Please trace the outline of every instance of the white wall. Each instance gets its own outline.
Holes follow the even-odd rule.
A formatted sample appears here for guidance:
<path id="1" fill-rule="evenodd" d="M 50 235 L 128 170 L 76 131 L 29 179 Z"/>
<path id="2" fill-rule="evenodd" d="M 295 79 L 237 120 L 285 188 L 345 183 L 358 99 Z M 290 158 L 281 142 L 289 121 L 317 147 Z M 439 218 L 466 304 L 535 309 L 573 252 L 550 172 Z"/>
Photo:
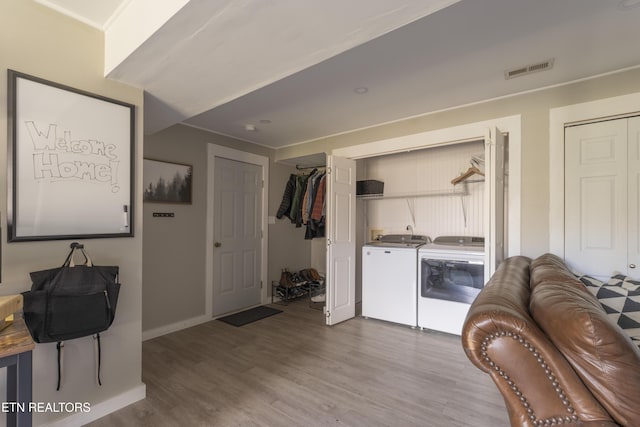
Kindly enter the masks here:
<path id="1" fill-rule="evenodd" d="M 86 91 L 136 105 L 135 155 L 132 160 L 135 166 L 135 200 L 133 224 L 135 237 L 82 240 L 96 264 L 119 266 L 122 285 L 115 320 L 111 328 L 102 335 L 102 386 L 98 387 L 94 380 L 94 350 L 92 337 L 68 341 L 66 345 L 65 370 L 61 390 L 56 392 L 56 343 L 37 344 L 33 354 L 33 401 L 38 402 L 90 402 L 92 412 L 73 414 L 63 412 L 34 413 L 34 426 L 58 422 L 62 425 L 79 425 L 143 397 L 145 390 L 141 375 L 142 204 L 141 196 L 142 158 L 142 116 L 143 94 L 141 90 L 107 80 L 103 76 L 103 37 L 100 32 L 31 1 L 0 2 L 0 135 L 7 135 L 7 96 L 6 69 L 11 69 Z M 69 249 L 70 240 L 7 243 L 4 232 L 2 238 L 2 281 L 0 293 L 4 295 L 20 293 L 30 288 L 29 272 L 61 265 Z M 7 139 L 3 137 L 0 141 L 0 176 L 6 177 L 8 172 Z M 0 187 L 0 215 L 5 222 L 7 208 L 7 182 L 3 177 Z M 4 368 L 0 375 L 0 384 L 4 384 Z M 4 400 L 4 388 L 2 388 L 0 399 Z"/>
<path id="2" fill-rule="evenodd" d="M 473 177 L 469 182 L 453 185 L 450 181 L 468 169 L 472 155 L 482 155 L 484 151 L 484 142 L 471 142 L 368 158 L 363 161 L 364 175 L 368 179 L 374 179 L 384 182 L 384 193 L 388 195 L 412 193 L 423 195 L 418 197 L 383 198 L 366 201 L 365 218 L 368 239 L 372 228 L 382 230 L 384 234 L 408 233 L 407 226 L 412 225 L 415 234 L 423 234 L 432 237 L 444 235 L 460 235 L 483 236 L 484 184 L 482 176 Z M 466 195 L 451 195 L 459 191 L 464 191 Z"/>

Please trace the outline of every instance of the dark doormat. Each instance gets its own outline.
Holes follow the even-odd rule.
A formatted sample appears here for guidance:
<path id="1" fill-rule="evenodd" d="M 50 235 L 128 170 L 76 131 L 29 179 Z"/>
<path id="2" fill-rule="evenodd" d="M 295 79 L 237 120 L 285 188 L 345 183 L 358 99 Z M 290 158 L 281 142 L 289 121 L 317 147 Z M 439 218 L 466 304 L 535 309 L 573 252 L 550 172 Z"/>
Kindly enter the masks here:
<path id="1" fill-rule="evenodd" d="M 282 312 L 282 310 L 277 309 L 265 306 L 259 306 L 244 311 L 223 317 L 216 319 L 237 327 L 245 325 L 253 322 Z"/>

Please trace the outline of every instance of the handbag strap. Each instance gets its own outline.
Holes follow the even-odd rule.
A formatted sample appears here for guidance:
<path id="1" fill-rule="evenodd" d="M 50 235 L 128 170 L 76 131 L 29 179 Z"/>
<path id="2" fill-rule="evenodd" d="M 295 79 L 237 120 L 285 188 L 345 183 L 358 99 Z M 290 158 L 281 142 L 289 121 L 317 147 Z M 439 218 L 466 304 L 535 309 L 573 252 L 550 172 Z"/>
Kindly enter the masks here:
<path id="1" fill-rule="evenodd" d="M 94 345 L 96 361 L 96 381 L 99 386 L 101 386 L 100 372 L 101 368 L 101 351 L 100 334 L 98 333 L 93 337 L 94 339 Z"/>
<path id="2" fill-rule="evenodd" d="M 86 266 L 91 267 L 93 266 L 93 262 L 90 256 L 85 252 L 84 245 L 74 242 L 70 244 L 71 250 L 68 255 L 63 264 L 62 267 L 75 267 L 74 255 L 76 250 L 80 251 L 84 257 L 84 262 L 82 265 Z"/>
<path id="3" fill-rule="evenodd" d="M 61 379 L 63 375 L 63 369 L 64 341 L 58 341 L 56 346 L 57 350 L 57 382 L 56 391 L 59 391 L 61 386 Z M 98 333 L 93 336 L 96 361 L 96 381 L 99 387 L 102 385 L 100 376 L 101 366 L 101 349 L 100 334 Z"/>
<path id="4" fill-rule="evenodd" d="M 63 362 L 64 342 L 60 341 L 58 341 L 56 346 L 57 350 L 57 386 L 56 391 L 60 391 L 62 373 L 63 367 Z"/>
<path id="5" fill-rule="evenodd" d="M 56 391 L 59 391 L 61 386 L 61 379 L 63 375 L 63 369 L 64 341 L 58 341 L 56 346 L 57 350 L 57 382 Z M 102 385 L 100 376 L 101 366 L 101 349 L 100 334 L 98 333 L 93 336 L 96 361 L 96 381 L 99 387 Z"/>

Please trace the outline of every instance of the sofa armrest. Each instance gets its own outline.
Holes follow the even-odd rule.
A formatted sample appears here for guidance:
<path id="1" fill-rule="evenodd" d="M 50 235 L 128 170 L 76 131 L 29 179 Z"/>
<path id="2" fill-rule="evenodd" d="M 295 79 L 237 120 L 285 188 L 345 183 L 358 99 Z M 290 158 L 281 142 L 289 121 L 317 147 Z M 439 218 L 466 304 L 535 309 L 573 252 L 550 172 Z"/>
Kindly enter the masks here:
<path id="1" fill-rule="evenodd" d="M 612 419 L 587 389 L 571 367 L 529 315 L 528 308 L 530 295 L 529 280 L 529 259 L 525 257 L 513 257 L 504 261 L 471 306 L 463 328 L 462 343 L 468 358 L 480 369 L 489 374 L 503 396 L 512 426 L 528 427 L 550 425 L 616 426 Z"/>

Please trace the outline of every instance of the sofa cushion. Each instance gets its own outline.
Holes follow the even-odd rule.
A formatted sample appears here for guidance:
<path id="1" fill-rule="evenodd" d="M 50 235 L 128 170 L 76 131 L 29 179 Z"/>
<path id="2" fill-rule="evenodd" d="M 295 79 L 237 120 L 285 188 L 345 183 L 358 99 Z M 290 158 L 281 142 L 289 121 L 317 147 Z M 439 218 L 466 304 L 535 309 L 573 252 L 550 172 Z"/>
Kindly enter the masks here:
<path id="1" fill-rule="evenodd" d="M 546 272 L 533 289 L 530 304 L 531 315 L 558 349 L 566 358 L 592 393 L 620 425 L 634 425 L 640 418 L 640 350 L 618 326 L 612 322 L 596 298 L 575 276 L 567 277 L 564 273 L 565 267 L 559 266 L 560 272 L 553 274 Z M 546 269 L 560 259 L 547 253 L 544 259 L 532 266 L 532 278 L 536 275 L 534 270 L 536 264 Z"/>
<path id="2" fill-rule="evenodd" d="M 547 253 L 533 260 L 530 265 L 530 286 L 532 290 L 539 284 L 546 281 L 563 281 L 567 280 L 567 284 L 575 282 L 575 274 L 570 271 L 562 259 L 555 255 Z"/>
<path id="3" fill-rule="evenodd" d="M 619 274 L 612 277 L 608 282 L 604 283 L 596 279 L 589 276 L 580 276 L 579 279 L 598 300 L 610 319 L 623 329 L 636 345 L 640 347 L 640 282 L 623 275 Z"/>

